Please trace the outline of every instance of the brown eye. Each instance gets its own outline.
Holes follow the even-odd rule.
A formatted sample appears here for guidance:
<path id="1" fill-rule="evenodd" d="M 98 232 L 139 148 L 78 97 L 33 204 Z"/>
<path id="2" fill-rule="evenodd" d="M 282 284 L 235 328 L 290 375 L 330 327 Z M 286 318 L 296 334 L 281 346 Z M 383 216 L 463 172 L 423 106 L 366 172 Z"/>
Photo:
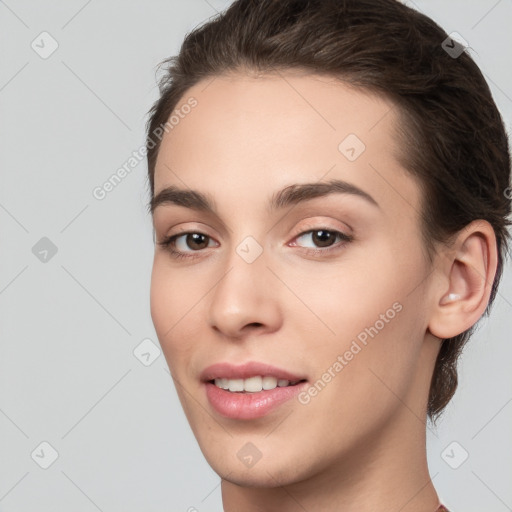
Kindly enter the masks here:
<path id="1" fill-rule="evenodd" d="M 214 246 L 216 245 L 215 241 L 207 235 L 197 232 L 187 232 L 167 237 L 162 240 L 159 245 L 169 252 L 173 257 L 178 259 L 187 258 L 193 258 L 201 255 L 203 249 Z"/>
<path id="2" fill-rule="evenodd" d="M 336 235 L 332 231 L 322 230 L 312 231 L 312 239 L 315 244 L 320 247 L 326 247 L 332 245 L 336 239 Z"/>
<path id="3" fill-rule="evenodd" d="M 298 241 L 302 239 L 302 244 L 296 244 L 302 247 L 314 249 L 332 246 L 337 240 L 348 242 L 352 239 L 350 236 L 335 230 L 319 229 L 304 232 L 295 239 Z M 308 241 L 310 239 L 309 243 L 304 244 L 304 241 Z M 312 241 L 312 245 L 310 245 Z"/>
<path id="4" fill-rule="evenodd" d="M 199 250 L 208 247 L 209 237 L 201 233 L 187 233 L 186 236 L 185 243 L 190 249 Z"/>

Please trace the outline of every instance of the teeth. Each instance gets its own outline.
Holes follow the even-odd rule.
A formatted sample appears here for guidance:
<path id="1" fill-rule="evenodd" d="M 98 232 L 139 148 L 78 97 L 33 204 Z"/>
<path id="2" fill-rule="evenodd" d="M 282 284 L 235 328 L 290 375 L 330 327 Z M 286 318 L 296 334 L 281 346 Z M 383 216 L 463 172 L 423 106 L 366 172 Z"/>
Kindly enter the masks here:
<path id="1" fill-rule="evenodd" d="M 262 389 L 269 390 L 276 388 L 278 383 L 277 379 L 273 377 L 269 376 L 265 376 L 262 380 Z"/>
<path id="2" fill-rule="evenodd" d="M 280 379 L 270 376 L 256 376 L 245 379 L 237 379 L 217 378 L 213 381 L 217 387 L 234 392 L 259 392 L 263 390 L 269 390 L 274 389 L 277 387 L 283 387 L 295 384 L 299 381 L 290 382 L 290 381 L 284 379 Z"/>

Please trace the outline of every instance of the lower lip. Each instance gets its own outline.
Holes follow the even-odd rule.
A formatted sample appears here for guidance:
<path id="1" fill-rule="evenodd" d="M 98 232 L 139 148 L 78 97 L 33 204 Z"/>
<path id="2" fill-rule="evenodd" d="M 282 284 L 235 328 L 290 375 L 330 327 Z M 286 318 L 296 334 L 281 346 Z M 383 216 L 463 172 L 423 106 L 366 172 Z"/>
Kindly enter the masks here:
<path id="1" fill-rule="evenodd" d="M 307 382 L 302 382 L 298 384 L 291 386 L 276 387 L 275 389 L 252 393 L 248 392 L 243 393 L 237 392 L 231 392 L 220 388 L 210 382 L 206 382 L 206 394 L 210 403 L 217 412 L 226 417 L 236 419 L 252 419 L 261 417 L 269 413 L 280 405 L 296 396 L 307 386 Z"/>

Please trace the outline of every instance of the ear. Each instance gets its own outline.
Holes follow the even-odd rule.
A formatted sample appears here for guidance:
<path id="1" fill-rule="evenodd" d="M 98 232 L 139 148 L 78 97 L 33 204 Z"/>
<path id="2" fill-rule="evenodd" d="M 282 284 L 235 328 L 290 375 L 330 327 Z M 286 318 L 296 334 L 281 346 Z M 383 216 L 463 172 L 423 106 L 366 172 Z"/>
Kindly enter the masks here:
<path id="1" fill-rule="evenodd" d="M 484 313 L 488 303 L 497 267 L 497 246 L 495 232 L 489 222 L 482 220 L 475 220 L 458 233 L 450 249 L 440 253 L 440 259 L 437 265 L 442 274 L 434 296 L 435 301 L 428 327 L 432 334 L 442 339 L 450 338 L 462 333 L 475 324 Z"/>

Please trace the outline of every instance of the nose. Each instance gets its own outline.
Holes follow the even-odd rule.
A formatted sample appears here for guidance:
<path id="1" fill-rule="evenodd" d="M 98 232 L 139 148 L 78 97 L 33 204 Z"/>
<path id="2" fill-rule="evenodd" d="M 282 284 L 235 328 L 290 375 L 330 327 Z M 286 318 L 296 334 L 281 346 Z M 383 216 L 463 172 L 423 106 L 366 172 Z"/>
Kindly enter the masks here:
<path id="1" fill-rule="evenodd" d="M 255 261 L 248 263 L 234 251 L 228 262 L 227 260 L 225 273 L 209 296 L 209 318 L 210 326 L 215 330 L 230 338 L 241 338 L 255 331 L 262 333 L 269 333 L 278 330 L 282 323 L 282 309 L 279 303 L 280 292 L 279 287 L 279 281 L 266 265 L 265 253 L 261 254 Z"/>

